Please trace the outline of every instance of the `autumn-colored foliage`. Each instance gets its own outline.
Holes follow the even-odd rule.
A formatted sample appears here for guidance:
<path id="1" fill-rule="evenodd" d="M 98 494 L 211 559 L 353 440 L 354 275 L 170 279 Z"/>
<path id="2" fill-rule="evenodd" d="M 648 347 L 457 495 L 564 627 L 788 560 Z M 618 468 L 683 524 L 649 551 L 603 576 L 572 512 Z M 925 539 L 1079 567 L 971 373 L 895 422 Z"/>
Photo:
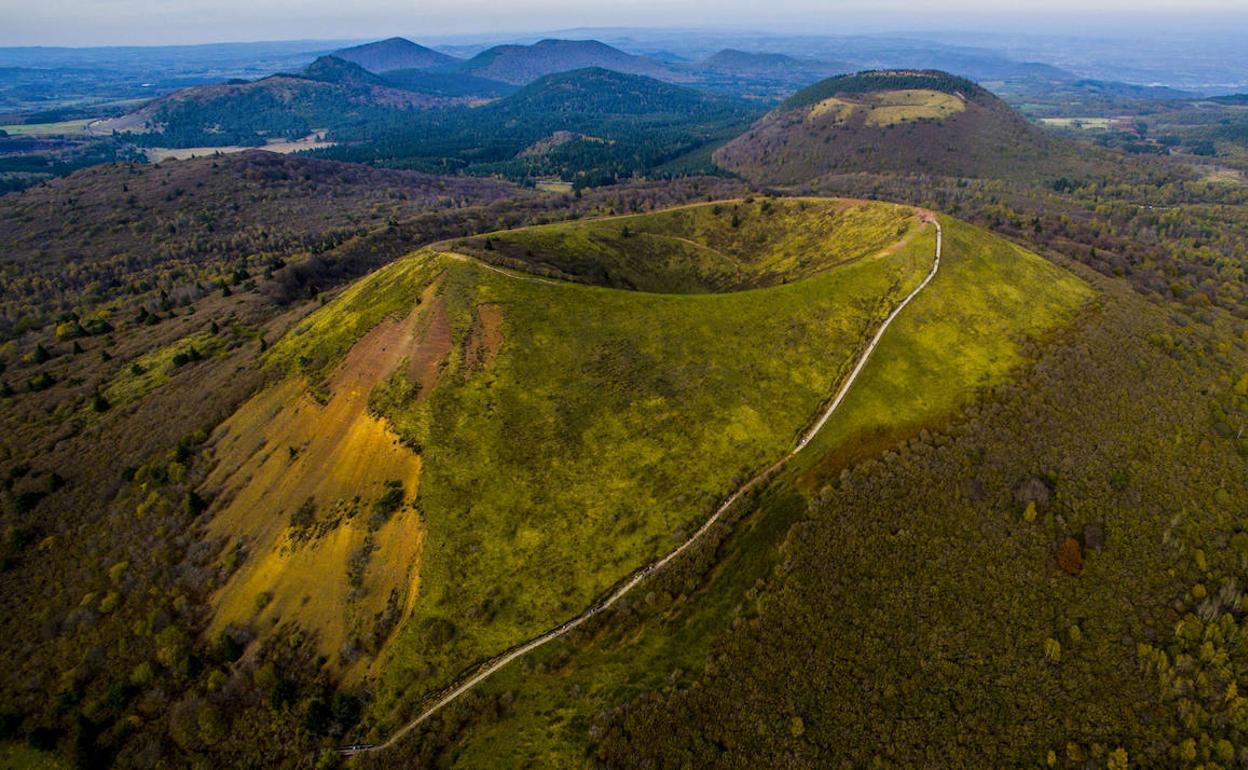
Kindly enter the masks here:
<path id="1" fill-rule="evenodd" d="M 1081 548 L 1077 540 L 1072 537 L 1066 537 L 1059 546 L 1056 553 L 1056 560 L 1058 567 L 1068 574 L 1075 576 L 1079 575 L 1083 568 L 1083 562 Z"/>

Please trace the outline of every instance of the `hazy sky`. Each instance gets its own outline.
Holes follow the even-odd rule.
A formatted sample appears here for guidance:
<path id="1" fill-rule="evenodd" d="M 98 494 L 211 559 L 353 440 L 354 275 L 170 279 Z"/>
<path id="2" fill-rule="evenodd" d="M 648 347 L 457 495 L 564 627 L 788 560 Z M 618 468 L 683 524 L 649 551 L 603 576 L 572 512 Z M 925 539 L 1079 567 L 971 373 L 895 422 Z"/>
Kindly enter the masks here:
<path id="1" fill-rule="evenodd" d="M 587 26 L 691 26 L 815 33 L 878 32 L 929 26 L 966 29 L 1103 33 L 1124 32 L 1141 27 L 1226 29 L 1228 13 L 1246 19 L 1245 0 L 950 0 L 936 4 L 911 0 L 628 0 L 612 2 L 593 0 L 205 0 L 0 0 L 0 45 L 76 45 L 167 44 L 231 41 L 372 38 L 399 34 L 415 39 L 466 33 L 519 33 Z"/>

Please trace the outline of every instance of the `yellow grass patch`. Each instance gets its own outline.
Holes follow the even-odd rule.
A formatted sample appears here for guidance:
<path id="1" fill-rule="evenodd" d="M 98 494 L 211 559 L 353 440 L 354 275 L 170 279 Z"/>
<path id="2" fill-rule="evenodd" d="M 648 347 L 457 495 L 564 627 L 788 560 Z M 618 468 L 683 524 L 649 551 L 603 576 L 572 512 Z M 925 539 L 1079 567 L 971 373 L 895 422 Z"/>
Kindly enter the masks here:
<path id="1" fill-rule="evenodd" d="M 1038 119 L 1041 124 L 1054 127 L 1097 130 L 1104 130 L 1111 127 L 1112 119 L 1103 117 L 1049 117 Z"/>
<path id="2" fill-rule="evenodd" d="M 167 160 L 183 160 L 198 157 L 207 157 L 219 154 L 231 154 L 257 149 L 283 154 L 288 154 L 302 151 L 320 149 L 333 146 L 337 143 L 325 139 L 325 132 L 317 132 L 298 139 L 271 139 L 261 146 L 242 146 L 238 145 L 177 148 L 152 147 L 144 150 L 149 162 L 161 162 Z"/>
<path id="3" fill-rule="evenodd" d="M 1215 166 L 1210 167 L 1205 167 L 1201 169 L 1201 181 L 1215 183 L 1241 183 L 1245 181 L 1243 172 L 1237 169 L 1227 167 Z"/>
<path id="4" fill-rule="evenodd" d="M 87 133 L 88 125 L 92 121 L 88 119 L 73 120 L 51 123 L 17 124 L 0 126 L 0 129 L 13 136 L 75 136 Z"/>
<path id="5" fill-rule="evenodd" d="M 907 89 L 881 92 L 865 95 L 859 99 L 832 97 L 822 100 L 811 107 L 806 116 L 807 122 L 818 120 L 843 123 L 860 114 L 864 123 L 873 126 L 883 126 L 918 120 L 938 120 L 965 110 L 965 102 L 959 96 L 928 89 Z"/>
<path id="6" fill-rule="evenodd" d="M 812 121 L 829 116 L 834 122 L 844 122 L 861 106 L 833 96 L 818 102 L 810 107 L 807 116 L 807 121 Z"/>
<path id="7" fill-rule="evenodd" d="M 889 91 L 879 94 L 866 119 L 868 125 L 881 126 L 919 120 L 939 120 L 964 110 L 965 105 L 962 99 L 954 95 L 926 89 Z"/>
<path id="8" fill-rule="evenodd" d="M 369 392 L 400 365 L 417 353 L 429 323 L 422 323 L 424 302 L 402 320 L 385 320 L 356 343 L 328 380 L 330 396 L 323 405 L 309 395 L 304 377 L 290 377 L 252 398 L 215 433 L 212 446 L 217 465 L 205 483 L 205 492 L 216 498 L 210 532 L 244 551 L 239 567 L 213 599 L 217 610 L 209 633 L 218 633 L 230 623 L 251 624 L 262 633 L 288 621 L 319 634 L 318 648 L 333 661 L 348 640 L 370 638 L 378 615 L 385 612 L 392 591 L 405 616 L 415 597 L 423 529 L 419 512 L 412 507 L 421 471 L 421 458 L 402 444 L 386 424 L 368 413 Z M 374 505 L 386 490 L 386 482 L 401 482 L 404 504 L 369 535 Z M 371 538 L 374 548 L 364 560 L 359 556 Z"/>

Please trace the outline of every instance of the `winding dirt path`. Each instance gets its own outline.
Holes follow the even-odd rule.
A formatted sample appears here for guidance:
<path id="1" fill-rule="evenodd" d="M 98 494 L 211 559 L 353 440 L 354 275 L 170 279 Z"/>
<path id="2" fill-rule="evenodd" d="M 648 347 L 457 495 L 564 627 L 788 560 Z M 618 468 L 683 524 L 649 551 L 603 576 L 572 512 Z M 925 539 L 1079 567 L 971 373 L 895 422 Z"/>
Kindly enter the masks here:
<path id="1" fill-rule="evenodd" d="M 728 497 L 690 537 L 662 558 L 639 569 L 580 614 L 540 635 L 501 654 L 483 664 L 474 674 L 456 685 L 416 717 L 399 729 L 384 742 L 376 745 L 357 745 L 344 748 L 340 752 L 346 756 L 381 751 L 391 747 L 433 715 L 510 663 L 549 642 L 564 636 L 590 619 L 608 609 L 653 573 L 661 569 L 696 544 L 736 501 L 759 484 L 804 449 L 825 425 L 840 405 L 875 350 L 884 333 L 899 314 L 935 277 L 939 269 L 942 250 L 943 231 L 935 215 L 923 212 L 924 220 L 936 227 L 936 242 L 932 269 L 920 284 L 898 304 L 882 323 L 827 408 L 788 454 L 747 481 Z M 515 279 L 551 284 L 557 282 L 516 273 L 478 262 L 462 255 L 447 254 L 456 259 L 475 262 L 483 267 Z"/>

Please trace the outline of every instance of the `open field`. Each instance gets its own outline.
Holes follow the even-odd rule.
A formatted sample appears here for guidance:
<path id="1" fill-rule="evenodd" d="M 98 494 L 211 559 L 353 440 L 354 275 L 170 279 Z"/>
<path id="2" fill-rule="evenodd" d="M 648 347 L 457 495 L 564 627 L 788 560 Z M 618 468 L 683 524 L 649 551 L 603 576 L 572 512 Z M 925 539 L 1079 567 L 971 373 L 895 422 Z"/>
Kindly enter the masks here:
<path id="1" fill-rule="evenodd" d="M 323 131 L 294 140 L 270 140 L 260 147 L 231 145 L 227 146 L 212 146 L 181 148 L 170 148 L 152 147 L 144 149 L 148 158 L 151 162 L 159 162 L 169 159 L 184 160 L 190 158 L 211 156 L 217 154 L 229 154 L 259 149 L 284 154 L 325 148 L 334 146 L 335 142 L 325 140 Z"/>
<path id="2" fill-rule="evenodd" d="M 544 192 L 559 193 L 568 193 L 572 191 L 572 187 L 571 183 L 551 178 L 553 179 L 542 179 L 537 181 L 535 185 L 536 189 Z"/>
<path id="3" fill-rule="evenodd" d="M 1101 117 L 1044 117 L 1037 121 L 1043 125 L 1054 127 L 1093 130 L 1108 130 L 1116 119 Z"/>
<path id="4" fill-rule="evenodd" d="M 419 301 L 432 295 L 432 271 L 391 269 L 390 281 L 414 292 L 404 295 L 410 307 L 396 317 L 387 317 L 387 306 L 375 307 L 359 328 L 347 325 L 340 314 L 334 324 L 361 332 L 344 355 L 317 370 L 284 378 L 252 398 L 218 429 L 211 440 L 216 467 L 203 484 L 202 495 L 218 502 L 209 530 L 226 543 L 225 553 L 239 565 L 212 600 L 216 608 L 213 633 L 232 625 L 254 624 L 267 631 L 281 620 L 315 631 L 321 653 L 338 661 L 343 670 L 378 653 L 401 615 L 414 599 L 424 528 L 412 498 L 420 483 L 421 461 L 372 411 L 369 397 L 396 370 L 436 343 L 428 332 L 435 326 L 431 304 Z M 371 298 L 366 281 L 348 290 L 343 299 Z M 291 345 L 289 339 L 274 350 L 269 364 L 280 365 Z M 317 378 L 309 388 L 308 374 Z"/>
<path id="5" fill-rule="evenodd" d="M 95 121 L 91 119 L 79 119 L 75 120 L 52 123 L 1 125 L 0 129 L 11 135 L 18 136 L 48 137 L 53 136 L 90 136 L 88 125 Z"/>
<path id="6" fill-rule="evenodd" d="M 1236 184 L 1245 183 L 1245 175 L 1242 170 L 1223 166 L 1202 166 L 1198 169 L 1201 174 L 1201 180 L 1206 182 L 1215 183 Z"/>

